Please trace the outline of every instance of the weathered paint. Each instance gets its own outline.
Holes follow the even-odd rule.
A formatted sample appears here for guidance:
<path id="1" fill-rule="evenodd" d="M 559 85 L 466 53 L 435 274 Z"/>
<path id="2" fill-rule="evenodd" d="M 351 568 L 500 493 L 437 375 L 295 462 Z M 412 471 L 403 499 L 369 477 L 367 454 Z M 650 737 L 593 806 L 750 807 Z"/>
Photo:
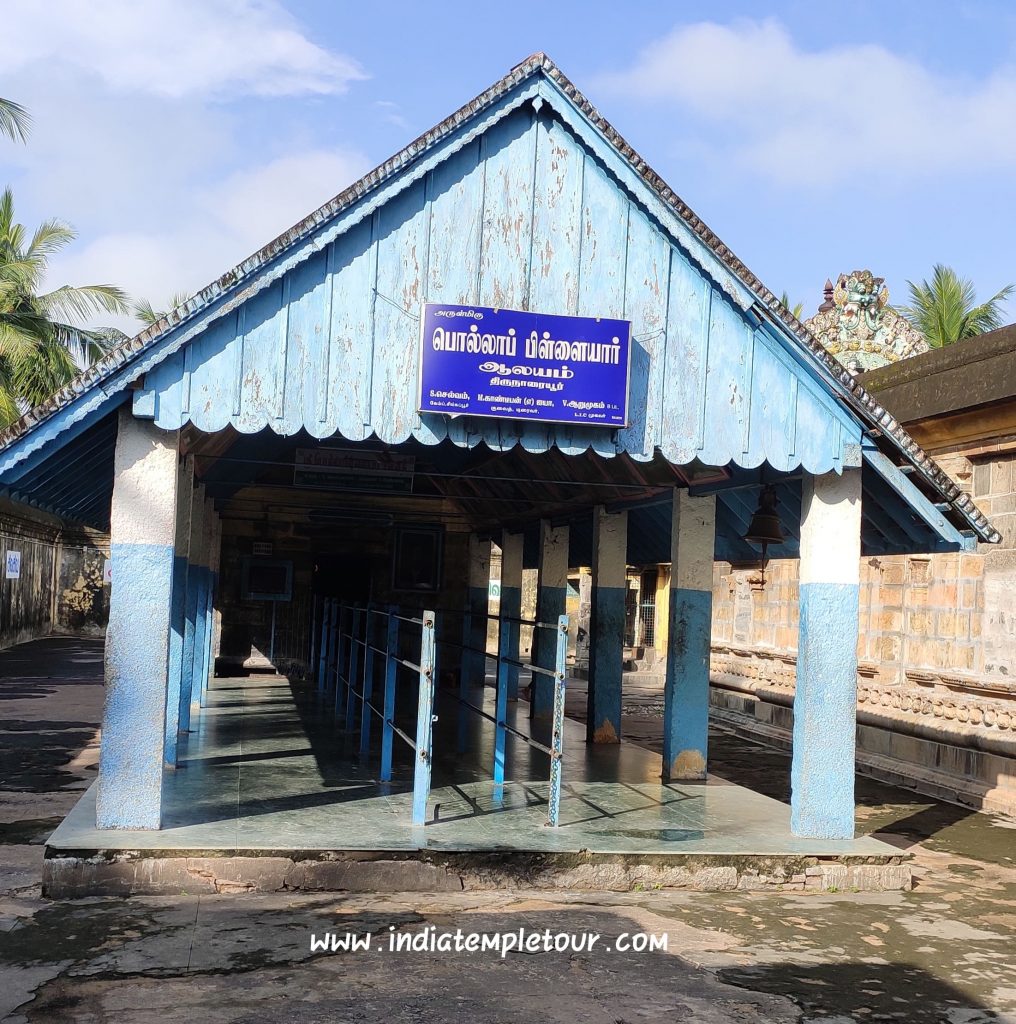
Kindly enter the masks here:
<path id="1" fill-rule="evenodd" d="M 565 614 L 567 589 L 569 530 L 567 525 L 555 527 L 545 519 L 540 524 L 540 540 L 536 618 L 539 622 L 557 624 L 560 616 Z M 554 710 L 555 686 L 553 678 L 539 673 L 533 673 L 531 711 L 532 717 L 544 717 L 552 715 Z M 557 630 L 536 628 L 533 632 L 533 663 L 550 671 L 555 668 L 558 648 Z"/>
<path id="2" fill-rule="evenodd" d="M 177 735 L 180 728 L 180 699 L 183 658 L 184 634 L 186 618 L 188 565 L 186 557 L 175 553 L 173 563 L 171 622 L 165 728 L 166 734 L 164 755 L 167 765 L 175 766 L 177 762 Z"/>
<path id="3" fill-rule="evenodd" d="M 513 105 L 428 171 L 414 172 L 381 204 L 305 254 L 304 258 L 151 370 L 134 400 L 136 412 L 169 427 L 189 422 L 208 432 L 230 425 L 247 434 L 261 429 L 363 440 L 373 432 L 384 442 L 452 440 L 468 447 L 483 442 L 498 451 L 520 444 L 531 450 L 623 452 L 647 461 L 659 449 L 672 461 L 755 467 L 766 461 L 778 469 L 834 470 L 857 456 L 860 427 L 788 348 L 788 340 L 747 312 L 745 297 L 701 251 L 693 258 L 644 195 L 640 201 L 624 184 L 631 171 L 610 150 L 599 147 L 554 103 Z M 419 307 L 425 299 L 632 319 L 631 426 L 614 434 L 596 428 L 523 423 L 461 422 L 415 412 Z"/>
<path id="4" fill-rule="evenodd" d="M 588 447 L 648 460 L 658 447 L 675 464 L 693 457 L 751 467 L 766 459 L 775 468 L 823 472 L 857 464 L 862 426 L 879 428 L 894 458 L 907 462 L 949 506 L 945 528 L 917 529 L 902 511 L 921 498 L 912 481 L 902 480 L 903 509 L 892 503 L 913 551 L 971 549 L 977 538 L 996 543 L 1001 536 L 958 488 L 659 177 L 545 55 L 537 54 L 518 65 L 489 89 L 154 325 L 107 356 L 0 436 L 0 481 L 46 496 L 35 475 L 59 447 L 83 440 L 130 396 L 136 414 L 176 428 L 188 419 L 211 431 L 230 423 L 247 432 L 263 425 L 289 435 L 305 426 L 315 435 L 399 441 L 411 435 L 428 444 L 449 436 L 456 444 L 580 451 Z M 411 379 L 417 303 L 424 298 L 486 303 L 511 301 L 537 309 L 631 316 L 636 325 L 632 427 L 613 436 L 601 429 L 488 424 L 416 416 Z M 94 479 L 76 496 L 88 516 L 99 515 L 108 498 L 108 481 Z M 710 437 L 701 430 L 709 412 Z"/>
<path id="5" fill-rule="evenodd" d="M 171 620 L 166 707 L 165 744 L 164 756 L 167 765 L 175 766 L 177 762 L 177 739 L 180 726 L 180 696 L 183 667 L 184 636 L 186 623 L 188 560 L 190 546 L 191 493 L 193 486 L 193 458 L 179 462 L 175 530 Z"/>
<path id="6" fill-rule="evenodd" d="M 855 471 L 804 478 L 801 533 L 799 641 L 794 716 L 791 811 L 791 828 L 795 835 L 818 838 L 851 838 L 854 833 L 854 783 L 859 577 L 861 472 Z"/>
<path id="7" fill-rule="evenodd" d="M 709 669 L 716 506 L 715 495 L 693 497 L 683 490 L 675 489 L 672 509 L 672 563 L 668 613 L 667 657 L 664 702 L 663 777 L 668 780 L 705 779 L 708 754 Z"/>
<path id="8" fill-rule="evenodd" d="M 620 743 L 621 727 L 624 629 L 625 621 L 627 512 L 610 514 L 602 507 L 597 507 L 594 512 L 592 583 L 587 711 L 587 741 L 598 743 Z"/>
<path id="9" fill-rule="evenodd" d="M 500 612 L 503 618 L 521 619 L 524 534 L 505 532 L 502 537 L 501 585 Z M 521 628 L 517 622 L 506 623 L 507 633 L 507 645 L 505 650 L 508 658 L 519 661 Z M 508 701 L 518 700 L 519 670 L 515 665 L 506 665 L 506 672 Z"/>
<path id="10" fill-rule="evenodd" d="M 135 419 L 125 409 L 120 416 L 115 463 L 116 473 L 111 514 L 111 558 L 113 575 L 106 657 L 106 686 L 96 806 L 98 828 L 160 828 L 169 644 L 178 476 L 177 436 Z"/>

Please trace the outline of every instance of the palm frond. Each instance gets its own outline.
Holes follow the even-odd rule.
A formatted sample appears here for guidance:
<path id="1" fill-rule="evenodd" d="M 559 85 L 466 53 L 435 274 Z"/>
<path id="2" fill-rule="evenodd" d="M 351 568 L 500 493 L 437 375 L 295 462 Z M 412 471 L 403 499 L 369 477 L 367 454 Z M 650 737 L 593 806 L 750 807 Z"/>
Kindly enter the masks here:
<path id="1" fill-rule="evenodd" d="M 35 356 L 27 366 L 14 370 L 12 376 L 19 399 L 32 407 L 47 399 L 73 379 L 81 370 L 55 331 L 40 344 Z"/>
<path id="2" fill-rule="evenodd" d="M 139 320 L 147 327 L 152 326 L 165 316 L 165 313 L 156 310 L 148 299 L 140 299 L 134 302 L 132 313 Z"/>
<path id="3" fill-rule="evenodd" d="M 0 98 L 0 134 L 6 135 L 14 141 L 25 142 L 30 131 L 32 119 L 26 108 L 11 100 Z"/>
<path id="4" fill-rule="evenodd" d="M 31 235 L 16 220 L 12 190 L 8 188 L 0 192 L 0 422 L 9 422 L 32 404 L 40 403 L 69 382 L 79 371 L 104 356 L 112 348 L 124 340 L 124 334 L 112 328 L 98 329 L 82 326 L 98 313 L 129 313 L 128 297 L 122 290 L 112 285 L 66 286 L 38 295 L 39 283 L 45 278 L 50 257 L 76 237 L 71 227 L 56 219 L 45 220 Z"/>
<path id="5" fill-rule="evenodd" d="M 0 379 L 0 429 L 4 429 L 20 417 L 21 411 L 16 392 L 12 381 Z"/>
<path id="6" fill-rule="evenodd" d="M 169 311 L 173 310 L 188 301 L 189 295 L 182 292 L 177 292 L 172 295 L 167 310 L 157 310 L 148 299 L 140 299 L 135 302 L 133 308 L 133 313 L 146 327 L 150 327 L 167 316 Z"/>
<path id="7" fill-rule="evenodd" d="M 787 291 L 782 291 L 780 298 L 781 304 L 788 310 L 789 310 L 796 319 L 800 320 L 803 312 L 803 302 L 792 304 Z"/>
<path id="8" fill-rule="evenodd" d="M 38 335 L 26 327 L 15 318 L 0 316 L 0 359 L 12 365 L 31 358 L 39 346 L 39 339 Z"/>
<path id="9" fill-rule="evenodd" d="M 57 253 L 77 237 L 76 231 L 69 225 L 57 219 L 49 219 L 40 224 L 36 230 L 28 246 L 26 255 L 30 257 L 40 257 L 47 258 Z"/>
<path id="10" fill-rule="evenodd" d="M 130 312 L 129 300 L 123 289 L 110 285 L 90 285 L 88 286 L 63 286 L 53 291 L 37 297 L 39 308 L 48 315 L 72 320 L 85 319 L 96 313 L 106 312 L 119 314 Z"/>
<path id="11" fill-rule="evenodd" d="M 941 347 L 1000 327 L 1004 323 L 1002 305 L 1014 291 L 1013 285 L 1007 285 L 986 302 L 976 305 L 976 289 L 972 281 L 961 277 L 950 267 L 937 263 L 933 268 L 931 280 L 924 280 L 918 284 L 908 281 L 910 303 L 897 309 L 925 338 L 931 347 Z"/>
<path id="12" fill-rule="evenodd" d="M 112 349 L 128 339 L 124 333 L 114 328 L 104 328 L 97 330 L 90 330 L 63 323 L 54 322 L 51 324 L 56 340 L 68 351 L 77 371 L 83 370 L 105 356 Z"/>

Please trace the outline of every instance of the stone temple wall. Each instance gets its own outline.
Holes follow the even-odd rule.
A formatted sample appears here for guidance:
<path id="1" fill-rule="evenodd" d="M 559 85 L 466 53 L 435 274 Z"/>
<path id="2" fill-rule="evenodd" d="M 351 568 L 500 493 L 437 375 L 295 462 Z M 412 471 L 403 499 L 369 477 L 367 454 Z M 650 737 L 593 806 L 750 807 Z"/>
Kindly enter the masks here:
<path id="1" fill-rule="evenodd" d="M 955 454 L 938 458 L 941 464 L 973 497 L 1004 536 L 1001 545 L 982 545 L 976 553 L 864 558 L 861 567 L 858 703 L 858 760 L 862 770 L 964 803 L 1016 815 L 1016 449 L 967 457 Z M 797 562 L 772 562 L 767 570 L 764 593 L 751 588 L 758 569 L 717 564 L 714 575 L 713 652 L 713 706 L 718 719 L 779 742 L 789 742 L 797 642 Z"/>
<path id="2" fill-rule="evenodd" d="M 109 554 L 108 538 L 96 531 L 69 527 L 59 519 L 31 507 L 5 499 L 0 499 L 0 649 L 51 633 L 75 635 L 102 635 L 108 619 L 109 588 L 104 579 L 104 567 Z M 5 570 L 8 551 L 20 554 L 20 576 L 8 579 Z"/>

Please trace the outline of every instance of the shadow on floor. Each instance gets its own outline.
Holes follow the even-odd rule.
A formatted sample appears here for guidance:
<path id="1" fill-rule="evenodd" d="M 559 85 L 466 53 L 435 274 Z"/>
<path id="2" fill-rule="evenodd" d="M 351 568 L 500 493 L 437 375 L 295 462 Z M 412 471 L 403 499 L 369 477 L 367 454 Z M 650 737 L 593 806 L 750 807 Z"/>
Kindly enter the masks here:
<path id="1" fill-rule="evenodd" d="M 837 1020 L 896 1020 L 916 1024 L 940 1024 L 944 1021 L 966 1024 L 988 1024 L 1002 1018 L 948 982 L 919 966 L 895 960 L 891 963 L 842 962 L 821 964 L 779 963 L 723 969 L 717 973 L 720 980 L 752 991 L 791 996 L 801 1007 L 809 1020 L 813 1015 L 830 1016 Z"/>

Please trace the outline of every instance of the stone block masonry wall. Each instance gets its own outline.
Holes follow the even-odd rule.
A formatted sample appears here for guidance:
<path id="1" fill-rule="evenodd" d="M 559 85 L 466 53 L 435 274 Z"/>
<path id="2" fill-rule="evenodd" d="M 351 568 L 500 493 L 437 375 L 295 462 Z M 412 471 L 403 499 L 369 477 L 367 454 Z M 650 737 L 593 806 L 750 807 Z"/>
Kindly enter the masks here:
<path id="1" fill-rule="evenodd" d="M 940 464 L 970 493 L 1004 536 L 1001 545 L 981 545 L 978 552 L 861 558 L 860 625 L 858 636 L 858 762 L 873 774 L 964 803 L 1016 815 L 1016 445 L 985 452 L 939 456 Z M 774 562 L 767 568 L 764 592 L 751 588 L 758 569 L 717 564 L 714 569 L 714 596 L 712 672 L 714 713 L 731 723 L 781 742 L 789 740 L 797 647 L 797 562 Z"/>
<path id="2" fill-rule="evenodd" d="M 70 527 L 61 520 L 23 505 L 0 498 L 0 649 L 51 633 L 64 633 L 72 635 L 102 635 L 108 618 L 109 587 L 103 582 L 103 571 L 108 552 L 108 538 L 94 531 Z M 20 552 L 20 579 L 7 579 L 3 570 L 8 551 Z"/>

